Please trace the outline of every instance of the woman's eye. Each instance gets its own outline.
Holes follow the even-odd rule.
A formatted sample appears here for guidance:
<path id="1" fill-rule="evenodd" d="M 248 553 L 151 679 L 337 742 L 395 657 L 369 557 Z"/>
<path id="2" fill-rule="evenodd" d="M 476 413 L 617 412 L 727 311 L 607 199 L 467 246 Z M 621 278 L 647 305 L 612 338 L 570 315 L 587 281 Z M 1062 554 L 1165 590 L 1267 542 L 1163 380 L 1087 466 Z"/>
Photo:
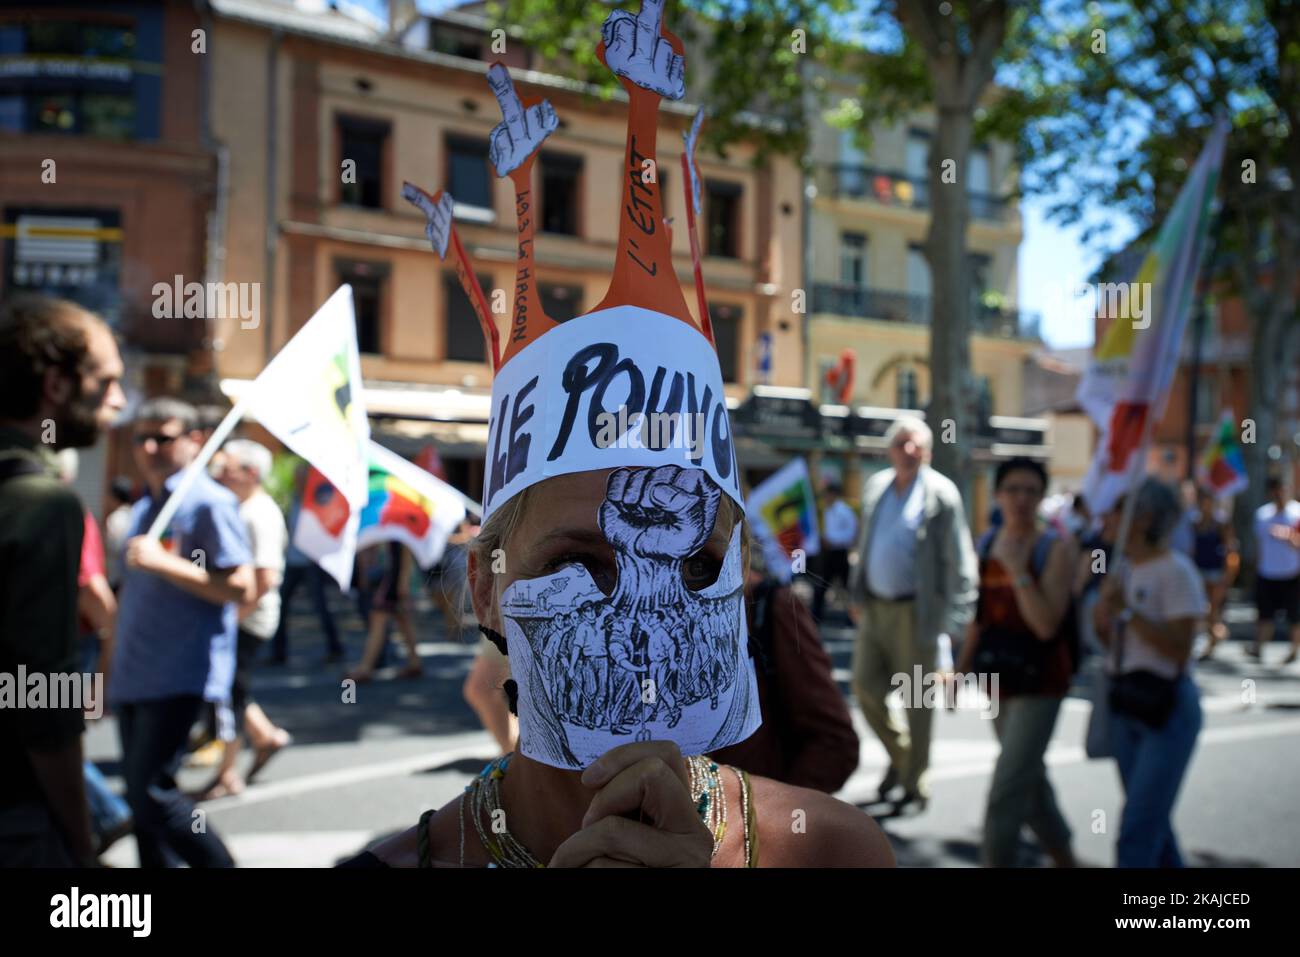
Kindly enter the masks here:
<path id="1" fill-rule="evenodd" d="M 573 564 L 580 565 L 586 567 L 590 570 L 594 562 L 592 556 L 575 553 L 567 553 L 551 559 L 544 564 L 544 570 L 551 571 L 558 569 L 566 565 Z"/>
<path id="2" fill-rule="evenodd" d="M 587 553 L 565 553 L 546 562 L 543 567 L 544 571 L 553 572 L 567 565 L 579 565 L 587 570 L 595 584 L 607 595 L 612 593 L 615 582 L 616 576 L 611 568 L 597 556 Z"/>
<path id="3" fill-rule="evenodd" d="M 702 554 L 689 557 L 683 562 L 682 573 L 684 583 L 692 590 L 700 590 L 707 587 L 715 582 L 721 569 L 722 563 L 718 560 Z"/>

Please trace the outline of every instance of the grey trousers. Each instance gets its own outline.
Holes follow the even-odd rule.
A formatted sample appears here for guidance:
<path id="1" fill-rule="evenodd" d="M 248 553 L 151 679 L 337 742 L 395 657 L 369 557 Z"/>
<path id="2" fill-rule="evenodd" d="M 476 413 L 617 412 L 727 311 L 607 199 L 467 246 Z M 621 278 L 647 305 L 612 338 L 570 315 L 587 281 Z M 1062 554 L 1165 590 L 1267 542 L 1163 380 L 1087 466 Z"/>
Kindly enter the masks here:
<path id="1" fill-rule="evenodd" d="M 928 769 L 933 709 L 912 706 L 905 694 L 907 729 L 901 728 L 890 712 L 886 702 L 895 687 L 894 675 L 912 676 L 916 665 L 920 664 L 923 675 L 933 671 L 937 654 L 937 639 L 919 640 L 915 632 L 915 601 L 898 602 L 867 599 L 857 632 L 852 665 L 854 693 L 866 721 L 883 745 L 903 787 L 909 792 L 928 796 L 926 773 Z"/>
<path id="2" fill-rule="evenodd" d="M 1070 847 L 1071 832 L 1060 811 L 1045 767 L 1044 758 L 1062 702 L 1059 696 L 1027 695 L 1003 698 L 993 726 L 1002 745 L 992 778 L 984 823 L 983 856 L 985 867 L 1008 867 L 1016 865 L 1020 832 L 1023 825 L 1028 824 L 1045 850 L 1066 851 Z"/>

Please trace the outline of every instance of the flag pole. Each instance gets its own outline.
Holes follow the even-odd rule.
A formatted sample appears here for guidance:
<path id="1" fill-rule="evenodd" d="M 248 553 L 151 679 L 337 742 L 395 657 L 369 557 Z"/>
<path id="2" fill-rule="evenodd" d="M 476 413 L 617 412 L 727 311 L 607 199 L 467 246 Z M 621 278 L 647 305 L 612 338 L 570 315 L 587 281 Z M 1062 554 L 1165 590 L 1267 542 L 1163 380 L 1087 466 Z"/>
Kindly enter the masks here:
<path id="1" fill-rule="evenodd" d="M 196 457 L 185 469 L 181 479 L 146 533 L 148 538 L 158 541 L 196 480 L 229 434 L 242 418 L 245 412 L 245 403 L 242 397 L 214 430 Z"/>
<path id="2" fill-rule="evenodd" d="M 1155 416 L 1153 408 L 1149 406 L 1139 446 L 1134 453 L 1134 464 L 1130 466 L 1130 473 L 1125 493 L 1124 505 L 1113 551 L 1117 560 L 1121 560 L 1129 537 L 1136 498 L 1135 491 L 1147 472 L 1146 463 L 1154 430 Z"/>
<path id="3" fill-rule="evenodd" d="M 471 512 L 476 515 L 481 519 L 483 514 L 483 510 L 482 505 L 460 491 L 449 483 L 443 482 L 442 484 L 453 492 L 462 502 L 467 507 L 467 511 Z"/>

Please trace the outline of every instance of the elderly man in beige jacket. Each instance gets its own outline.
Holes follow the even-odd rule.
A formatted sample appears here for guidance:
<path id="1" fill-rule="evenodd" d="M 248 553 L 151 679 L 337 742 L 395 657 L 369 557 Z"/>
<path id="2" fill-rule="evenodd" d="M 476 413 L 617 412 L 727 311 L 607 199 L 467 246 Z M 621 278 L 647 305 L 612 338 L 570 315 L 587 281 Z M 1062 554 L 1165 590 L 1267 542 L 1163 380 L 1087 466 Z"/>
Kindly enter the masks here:
<path id="1" fill-rule="evenodd" d="M 866 721 L 883 744 L 892 763 L 880 787 L 880 800 L 885 802 L 899 785 L 904 793 L 894 803 L 895 814 L 912 805 L 924 811 L 929 795 L 926 782 L 933 711 L 912 700 L 905 700 L 909 728 L 900 728 L 885 703 L 896 686 L 895 675 L 905 675 L 909 687 L 918 664 L 923 675 L 933 673 L 942 636 L 961 636 L 973 616 L 978 593 L 978 565 L 960 495 L 954 483 L 928 466 L 934 437 L 925 422 L 911 416 L 898 419 L 885 434 L 891 466 L 871 476 L 864 485 L 857 557 L 848 588 L 858 617 L 853 663 L 853 687 Z"/>

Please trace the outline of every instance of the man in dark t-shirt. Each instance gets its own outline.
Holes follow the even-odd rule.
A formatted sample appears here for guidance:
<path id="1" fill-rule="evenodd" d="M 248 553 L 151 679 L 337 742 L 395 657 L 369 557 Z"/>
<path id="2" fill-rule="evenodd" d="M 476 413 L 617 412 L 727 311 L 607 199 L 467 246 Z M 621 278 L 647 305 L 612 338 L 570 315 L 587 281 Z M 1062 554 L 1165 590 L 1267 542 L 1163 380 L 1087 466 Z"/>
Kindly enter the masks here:
<path id="1" fill-rule="evenodd" d="M 90 446 L 126 403 L 119 382 L 124 369 L 113 337 L 101 320 L 72 303 L 33 296 L 16 296 L 0 304 L 0 867 L 85 865 L 94 861 L 83 779 L 81 702 L 59 700 L 28 701 L 28 688 L 41 684 L 50 692 L 70 684 L 58 676 L 78 675 L 77 581 L 84 527 L 83 506 L 73 491 L 59 481 L 51 467 L 52 449 Z"/>

